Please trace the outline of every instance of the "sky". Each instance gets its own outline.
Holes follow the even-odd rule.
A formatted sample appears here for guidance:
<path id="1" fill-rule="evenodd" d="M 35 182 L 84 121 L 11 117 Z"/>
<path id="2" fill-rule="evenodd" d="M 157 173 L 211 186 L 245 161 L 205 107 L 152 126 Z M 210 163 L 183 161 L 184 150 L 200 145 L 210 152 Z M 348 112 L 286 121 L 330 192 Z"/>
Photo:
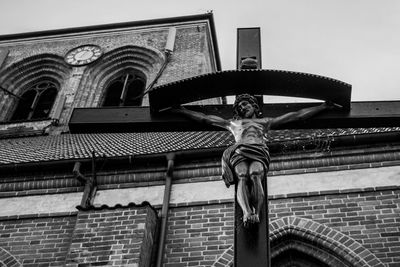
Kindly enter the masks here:
<path id="1" fill-rule="evenodd" d="M 305 72 L 329 77 L 343 81 L 352 85 L 352 101 L 400 100 L 400 0 L 249 0 L 245 1 L 231 0 L 204 0 L 200 1 L 180 0 L 69 0 L 0 0 L 0 35 L 37 31 L 152 19 L 199 14 L 213 11 L 220 55 L 223 70 L 236 69 L 236 29 L 244 27 L 261 27 L 262 68 Z"/>

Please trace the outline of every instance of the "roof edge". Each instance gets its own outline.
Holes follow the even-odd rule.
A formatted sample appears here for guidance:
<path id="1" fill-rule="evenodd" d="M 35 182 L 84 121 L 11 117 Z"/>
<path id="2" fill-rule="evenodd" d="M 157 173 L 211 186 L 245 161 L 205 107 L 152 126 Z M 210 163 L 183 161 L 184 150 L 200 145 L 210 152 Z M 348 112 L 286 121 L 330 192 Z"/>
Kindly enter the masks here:
<path id="1" fill-rule="evenodd" d="M 213 13 L 207 13 L 205 14 L 209 15 L 210 28 L 213 46 L 214 47 L 214 51 L 217 71 L 221 71 L 222 70 L 220 57 L 217 39 L 216 29 L 215 24 Z"/>
<path id="2" fill-rule="evenodd" d="M 170 23 L 184 22 L 205 19 L 209 20 L 211 25 L 212 17 L 212 13 L 206 13 L 202 14 L 172 17 L 157 19 L 140 20 L 138 21 L 122 22 L 106 24 L 94 25 L 78 27 L 74 27 L 58 29 L 54 29 L 50 30 L 29 32 L 13 34 L 0 35 L 0 41 L 8 41 L 8 40 L 24 38 L 42 37 L 60 34 L 77 33 L 88 31 L 95 31 L 112 29 L 117 28 L 126 28 L 130 27 L 152 25 Z"/>
<path id="3" fill-rule="evenodd" d="M 154 19 L 143 20 L 126 22 L 122 22 L 106 24 L 94 25 L 78 27 L 74 27 L 41 31 L 28 32 L 12 34 L 0 35 L 0 42 L 5 41 L 11 41 L 17 39 L 33 38 L 44 37 L 49 37 L 55 35 L 59 35 L 76 33 L 80 33 L 90 31 L 97 31 L 108 30 L 116 28 L 122 29 L 132 27 L 153 25 L 169 23 L 175 23 L 192 21 L 201 20 L 207 20 L 209 21 L 211 37 L 214 50 L 214 53 L 217 71 L 221 71 L 221 63 L 217 40 L 217 38 L 213 13 L 209 12 L 208 13 L 173 17 Z"/>
<path id="4" fill-rule="evenodd" d="M 118 164 L 127 165 L 131 166 L 133 161 L 136 163 L 150 162 L 154 163 L 159 162 L 166 162 L 166 156 L 171 153 L 175 154 L 177 158 L 176 160 L 189 160 L 194 158 L 198 159 L 203 158 L 209 158 L 215 156 L 220 156 L 227 147 L 211 147 L 213 148 L 194 149 L 165 152 L 154 154 L 130 155 L 107 157 L 96 157 L 97 162 L 106 160 L 110 163 L 117 165 Z M 75 159 L 65 159 L 45 161 L 28 162 L 4 164 L 0 164 L 0 171 L 12 172 L 36 170 L 46 168 L 56 169 L 67 168 L 72 169 L 76 161 L 85 164 L 91 164 L 93 158 L 77 158 Z"/>

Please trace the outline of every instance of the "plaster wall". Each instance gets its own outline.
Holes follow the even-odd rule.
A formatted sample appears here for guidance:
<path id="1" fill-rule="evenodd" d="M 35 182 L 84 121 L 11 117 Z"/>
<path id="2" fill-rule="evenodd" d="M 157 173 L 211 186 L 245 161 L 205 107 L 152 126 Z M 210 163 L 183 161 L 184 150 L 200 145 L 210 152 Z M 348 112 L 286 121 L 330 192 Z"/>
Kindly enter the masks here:
<path id="1" fill-rule="evenodd" d="M 392 166 L 394 167 L 373 168 L 332 172 L 324 172 L 308 174 L 303 174 L 279 176 L 273 176 L 268 178 L 268 192 L 269 196 L 283 195 L 312 192 L 323 192 L 335 190 L 343 190 L 395 186 L 400 185 L 400 166 Z M 68 193 L 53 195 L 44 195 L 4 198 L 0 198 L 0 216 L 5 216 L 35 214 L 62 212 L 71 212 L 76 211 L 76 206 L 80 204 L 82 196 L 82 192 L 77 193 Z M 196 202 L 223 201 L 231 201 L 234 197 L 234 187 L 226 188 L 222 181 L 210 181 L 208 182 L 182 183 L 173 184 L 171 192 L 170 204 L 184 204 Z M 145 201 L 149 202 L 152 206 L 157 206 L 162 204 L 164 193 L 164 185 L 140 187 L 121 189 L 98 190 L 94 202 L 95 206 L 107 205 L 112 206 L 119 204 L 125 205 L 131 202 L 139 204 Z"/>
<path id="2" fill-rule="evenodd" d="M 310 192 L 321 192 L 335 190 L 342 190 L 368 188 L 391 186 L 396 186 L 400 184 L 400 166 L 373 168 L 330 172 L 323 172 L 308 174 L 303 174 L 279 176 L 273 176 L 268 178 L 268 195 L 283 195 Z M 232 200 L 234 196 L 234 186 L 227 189 L 222 181 L 211 181 L 209 182 L 204 182 L 173 184 L 171 192 L 170 204 L 178 204 L 204 201 L 227 200 Z M 106 204 L 110 206 L 118 204 L 126 204 L 130 202 L 139 203 L 147 201 L 154 205 L 161 205 L 163 200 L 164 186 L 154 186 L 152 187 L 141 187 L 135 188 L 106 190 L 98 191 L 95 200 L 95 205 L 99 205 Z"/>
<path id="3" fill-rule="evenodd" d="M 149 202 L 153 206 L 162 204 L 162 202 L 164 191 L 164 186 L 152 186 L 150 187 L 141 187 L 122 189 L 101 190 L 97 191 L 96 196 L 94 201 L 94 205 L 104 205 L 113 206 L 117 204 L 126 204 L 131 202 L 139 204 L 145 201 Z"/>
<path id="4" fill-rule="evenodd" d="M 391 167 L 372 168 L 353 170 L 349 170 L 330 172 L 325 172 L 300 174 L 281 176 L 273 176 L 268 178 L 269 195 L 276 195 L 309 192 L 316 192 L 334 190 L 342 190 L 358 188 L 378 187 L 389 186 L 396 186 L 400 184 L 400 166 L 395 166 Z"/>
<path id="5" fill-rule="evenodd" d="M 81 192 L 77 193 L 72 193 L 48 195 L 40 195 L 19 197 L 7 198 L 0 198 L 0 216 L 26 215 L 33 214 L 42 214 L 58 212 L 72 212 L 77 211 L 75 207 L 80 204 L 82 196 Z"/>
<path id="6" fill-rule="evenodd" d="M 234 187 L 232 187 L 227 190 L 223 183 L 219 181 L 214 181 L 212 182 L 202 182 L 182 184 L 176 184 L 172 186 L 170 203 L 173 204 L 187 203 L 200 201 L 217 200 L 228 200 L 233 199 Z M 164 193 L 164 186 L 154 186 L 150 187 L 141 187 L 125 189 L 118 189 L 98 191 L 94 203 L 96 205 L 101 205 L 105 204 L 109 206 L 113 206 L 117 204 L 126 204 L 130 202 L 136 203 L 138 204 L 144 201 L 148 201 L 152 206 L 162 205 Z"/>

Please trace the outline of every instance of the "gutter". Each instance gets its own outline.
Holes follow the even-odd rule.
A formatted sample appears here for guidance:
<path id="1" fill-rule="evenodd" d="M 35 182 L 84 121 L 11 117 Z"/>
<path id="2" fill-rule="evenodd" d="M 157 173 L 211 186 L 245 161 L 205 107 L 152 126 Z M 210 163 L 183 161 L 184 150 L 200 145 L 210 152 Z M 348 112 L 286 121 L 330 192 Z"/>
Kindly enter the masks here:
<path id="1" fill-rule="evenodd" d="M 165 156 L 168 162 L 167 169 L 165 177 L 166 177 L 163 202 L 161 214 L 161 230 L 159 238 L 158 247 L 157 259 L 156 263 L 156 267 L 162 267 L 163 259 L 164 257 L 165 243 L 167 231 L 168 216 L 169 208 L 170 197 L 172 185 L 173 173 L 176 155 L 175 153 L 170 153 Z"/>
<path id="2" fill-rule="evenodd" d="M 282 151 L 282 147 L 292 145 L 295 149 L 287 149 L 290 151 L 302 151 L 299 147 L 303 143 L 308 147 L 305 151 L 303 148 L 303 152 L 308 150 L 318 149 L 318 141 L 329 141 L 329 148 L 334 148 L 349 147 L 375 144 L 400 142 L 400 132 L 388 132 L 386 133 L 380 133 L 358 134 L 339 136 L 327 136 L 319 138 L 314 140 L 306 138 L 292 141 L 293 142 L 291 145 L 291 141 L 286 141 L 269 143 L 268 145 L 271 153 L 278 153 Z M 314 146 L 312 143 L 315 141 Z"/>
<path id="3" fill-rule="evenodd" d="M 87 158 L 75 158 L 59 160 L 18 163 L 4 164 L 0 165 L 0 173 L 13 173 L 35 171 L 43 169 L 50 170 L 56 170 L 65 169 L 69 172 L 78 160 L 83 165 L 91 166 L 92 162 L 92 158 Z M 120 166 L 129 166 L 135 163 L 161 162 L 165 162 L 165 153 L 161 153 L 157 154 L 129 155 L 110 157 L 105 157 L 105 156 L 96 158 L 96 163 L 99 167 L 106 163 L 114 168 Z M 204 158 L 216 157 L 221 156 L 226 147 L 214 147 L 216 148 L 194 149 L 182 151 L 179 151 L 178 156 L 186 160 Z M 172 154 L 175 151 L 171 151 Z"/>

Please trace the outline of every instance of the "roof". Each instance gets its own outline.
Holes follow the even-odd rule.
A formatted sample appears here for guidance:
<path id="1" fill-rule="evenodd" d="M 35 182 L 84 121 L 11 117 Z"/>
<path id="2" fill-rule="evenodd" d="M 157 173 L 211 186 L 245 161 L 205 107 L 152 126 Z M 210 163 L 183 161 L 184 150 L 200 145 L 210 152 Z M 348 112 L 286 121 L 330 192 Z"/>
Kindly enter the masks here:
<path id="1" fill-rule="evenodd" d="M 4 139 L 0 140 L 0 165 L 5 165 L 21 163 L 54 161 L 70 159 L 78 159 L 91 158 L 94 150 L 98 156 L 115 157 L 133 155 L 142 155 L 166 153 L 174 151 L 181 151 L 197 149 L 218 148 L 223 148 L 235 143 L 229 132 L 215 131 L 191 131 L 189 132 L 155 132 L 133 133 L 101 133 L 79 134 L 65 134 L 61 135 Z M 332 139 L 343 136 L 359 136 L 371 134 L 400 133 L 400 127 L 392 127 L 390 128 L 326 129 L 278 130 L 269 132 L 268 142 L 295 142 L 304 141 L 317 143 L 323 140 Z"/>
<path id="2" fill-rule="evenodd" d="M 215 25 L 214 20 L 213 13 L 205 13 L 203 14 L 190 15 L 184 16 L 180 16 L 165 18 L 144 20 L 127 22 L 107 24 L 87 26 L 43 31 L 21 33 L 15 34 L 4 35 L 0 35 L 0 42 L 5 41 L 11 41 L 19 39 L 48 37 L 57 35 L 74 34 L 91 32 L 98 31 L 102 31 L 118 29 L 123 29 L 135 27 L 166 24 L 177 23 L 183 23 L 192 21 L 205 20 L 209 21 L 212 40 L 211 40 L 214 47 L 215 54 L 216 60 L 217 70 L 221 70 L 221 64 L 219 54 Z"/>

